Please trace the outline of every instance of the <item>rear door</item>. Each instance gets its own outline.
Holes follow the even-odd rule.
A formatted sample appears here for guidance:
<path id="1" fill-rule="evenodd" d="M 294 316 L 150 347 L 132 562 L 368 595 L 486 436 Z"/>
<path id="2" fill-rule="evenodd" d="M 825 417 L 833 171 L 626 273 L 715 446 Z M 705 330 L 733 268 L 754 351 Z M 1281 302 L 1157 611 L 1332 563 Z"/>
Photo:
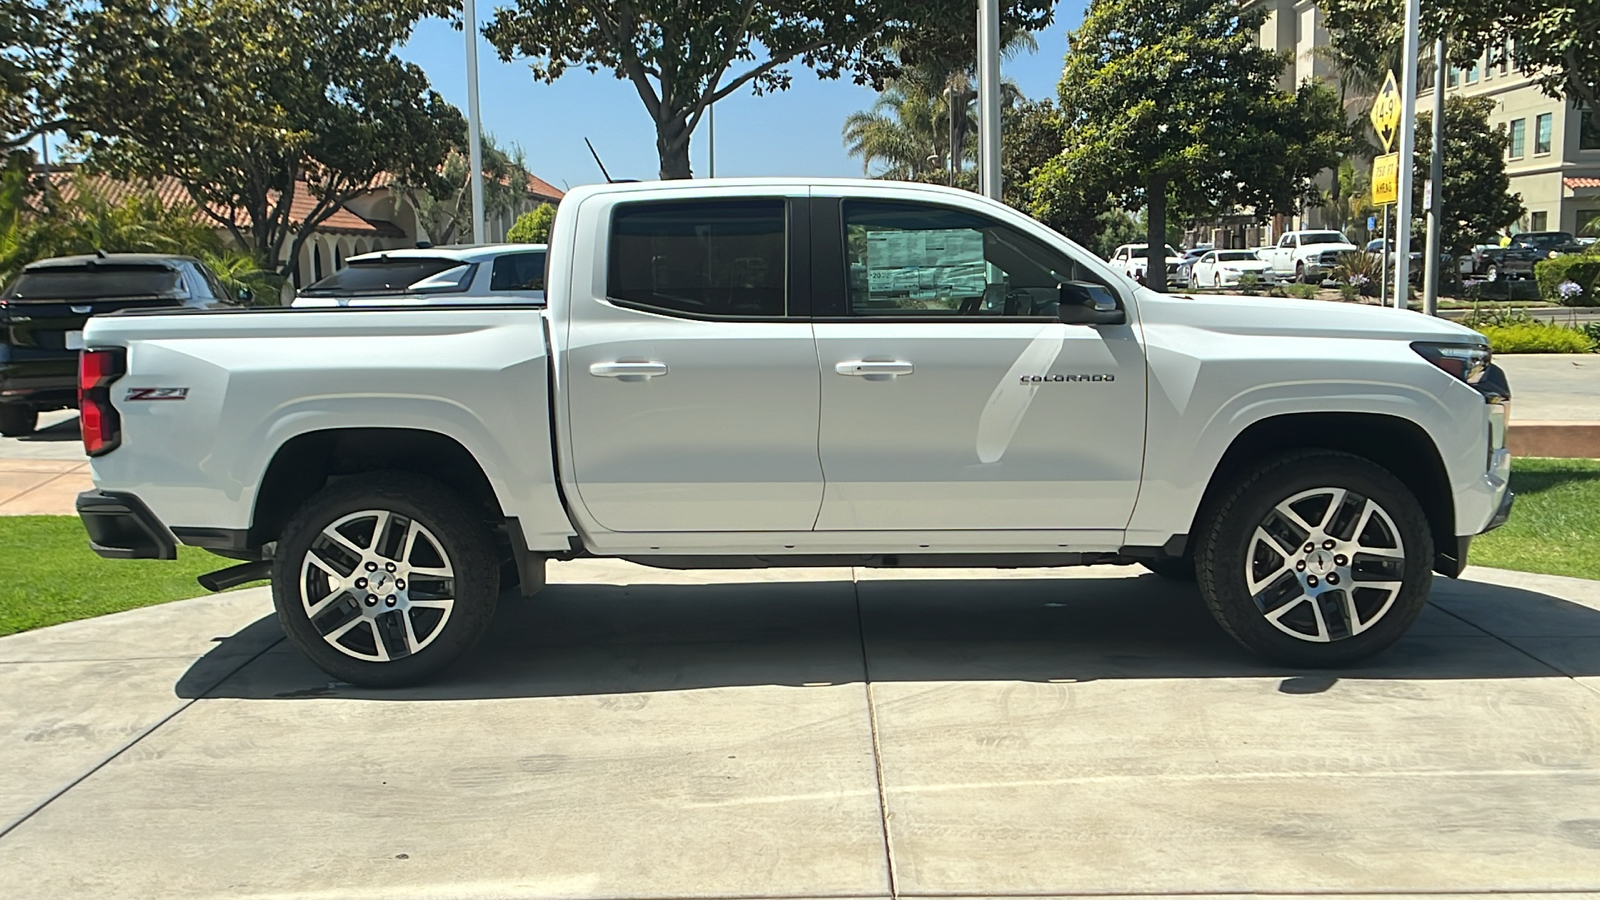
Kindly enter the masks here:
<path id="1" fill-rule="evenodd" d="M 574 271 L 562 366 L 572 478 L 583 511 L 603 530 L 615 532 L 810 531 L 821 503 L 822 474 L 817 452 L 819 377 L 809 312 L 808 235 L 805 198 L 755 192 L 669 199 L 630 200 L 627 195 L 590 199 L 579 216 L 579 255 Z"/>
<path id="2" fill-rule="evenodd" d="M 1062 280 L 1128 299 L 1089 268 L 1030 231 L 959 207 L 893 200 L 819 198 L 813 203 L 817 347 L 822 371 L 822 413 L 819 446 L 827 485 L 817 530 L 900 530 L 1120 529 L 1126 527 L 1139 485 L 1145 429 L 1145 364 L 1129 309 L 1129 325 L 1065 325 L 1056 314 Z"/>

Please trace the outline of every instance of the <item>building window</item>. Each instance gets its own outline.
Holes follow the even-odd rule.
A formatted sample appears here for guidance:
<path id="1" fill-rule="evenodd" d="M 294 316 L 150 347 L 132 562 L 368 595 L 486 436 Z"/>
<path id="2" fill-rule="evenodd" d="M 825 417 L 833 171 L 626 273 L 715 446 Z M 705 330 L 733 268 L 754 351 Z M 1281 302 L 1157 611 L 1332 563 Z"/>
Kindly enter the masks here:
<path id="1" fill-rule="evenodd" d="M 1453 64 L 1448 67 L 1448 88 L 1455 88 L 1459 86 L 1460 80 L 1461 70 Z"/>
<path id="2" fill-rule="evenodd" d="M 1576 225 L 1578 233 L 1584 235 L 1593 235 L 1600 234 L 1600 207 L 1591 209 L 1578 209 L 1576 215 Z"/>
<path id="3" fill-rule="evenodd" d="M 1477 63 L 1474 63 L 1471 68 L 1467 69 L 1465 73 L 1465 79 L 1467 84 L 1476 84 L 1479 80 L 1479 67 Z"/>
<path id="4" fill-rule="evenodd" d="M 1579 150 L 1600 150 L 1600 118 L 1592 111 L 1584 110 L 1581 115 L 1580 123 Z"/>
<path id="5" fill-rule="evenodd" d="M 1553 113 L 1540 114 L 1536 119 L 1535 154 L 1547 154 L 1551 152 L 1553 144 Z"/>
<path id="6" fill-rule="evenodd" d="M 1526 120 L 1518 118 L 1509 123 L 1509 141 L 1508 154 L 1510 159 L 1520 159 L 1524 157 L 1525 153 L 1526 127 Z"/>
<path id="7" fill-rule="evenodd" d="M 1544 211 L 1531 212 L 1531 226 L 1530 231 L 1539 232 L 1547 230 L 1548 222 L 1548 212 Z"/>

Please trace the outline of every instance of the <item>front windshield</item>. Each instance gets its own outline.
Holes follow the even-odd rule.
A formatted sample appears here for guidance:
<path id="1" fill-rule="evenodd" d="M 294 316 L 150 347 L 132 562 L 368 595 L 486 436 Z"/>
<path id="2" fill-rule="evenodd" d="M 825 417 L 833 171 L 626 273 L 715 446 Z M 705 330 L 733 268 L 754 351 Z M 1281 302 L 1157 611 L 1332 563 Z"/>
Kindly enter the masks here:
<path id="1" fill-rule="evenodd" d="M 1216 254 L 1218 261 L 1227 262 L 1250 261 L 1259 261 L 1254 253 L 1247 251 L 1230 251 Z"/>
<path id="2" fill-rule="evenodd" d="M 417 291 L 444 292 L 465 290 L 470 279 L 464 277 L 471 267 L 455 259 L 429 257 L 380 257 L 350 260 L 344 268 L 302 289 L 299 293 L 306 296 L 347 296 Z"/>
<path id="3" fill-rule="evenodd" d="M 1131 252 L 1134 257 L 1148 257 L 1151 255 L 1148 245 L 1136 245 Z M 1183 256 L 1175 249 L 1169 245 L 1165 247 L 1166 257 L 1170 258 Z"/>
<path id="4" fill-rule="evenodd" d="M 1532 246 L 1539 247 L 1549 247 L 1568 243 L 1572 241 L 1572 236 L 1567 233 L 1558 232 L 1554 233 L 1544 233 L 1526 234 L 1519 237 L 1522 241 Z"/>
<path id="5" fill-rule="evenodd" d="M 1341 232 L 1309 232 L 1302 235 L 1301 240 L 1302 245 L 1334 243 L 1350 243 Z"/>

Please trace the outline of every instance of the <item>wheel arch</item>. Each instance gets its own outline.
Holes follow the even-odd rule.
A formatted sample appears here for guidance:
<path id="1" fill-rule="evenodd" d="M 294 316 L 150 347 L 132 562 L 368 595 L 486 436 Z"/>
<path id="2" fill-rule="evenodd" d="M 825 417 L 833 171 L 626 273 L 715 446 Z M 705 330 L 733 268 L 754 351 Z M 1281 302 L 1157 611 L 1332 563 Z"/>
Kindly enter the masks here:
<path id="1" fill-rule="evenodd" d="M 1235 437 L 1212 472 L 1190 528 L 1190 535 L 1228 488 L 1255 463 L 1296 450 L 1321 449 L 1343 452 L 1368 460 L 1395 475 L 1412 490 L 1427 517 L 1436 550 L 1435 570 L 1450 576 L 1458 575 L 1464 561 L 1458 559 L 1454 501 L 1448 471 L 1435 442 L 1419 424 L 1403 418 L 1379 413 L 1339 412 L 1310 412 L 1275 415 L 1252 423 Z"/>

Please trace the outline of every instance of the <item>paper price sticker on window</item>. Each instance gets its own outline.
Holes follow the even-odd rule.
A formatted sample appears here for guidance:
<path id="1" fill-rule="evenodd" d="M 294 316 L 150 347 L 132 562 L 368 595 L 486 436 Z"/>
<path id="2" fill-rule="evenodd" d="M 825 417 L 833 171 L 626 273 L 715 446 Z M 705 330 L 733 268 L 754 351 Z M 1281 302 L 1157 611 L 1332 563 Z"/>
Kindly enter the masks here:
<path id="1" fill-rule="evenodd" d="M 1399 190 L 1399 154 L 1393 153 L 1379 156 L 1374 159 L 1371 181 L 1372 202 L 1382 205 L 1397 203 Z"/>

